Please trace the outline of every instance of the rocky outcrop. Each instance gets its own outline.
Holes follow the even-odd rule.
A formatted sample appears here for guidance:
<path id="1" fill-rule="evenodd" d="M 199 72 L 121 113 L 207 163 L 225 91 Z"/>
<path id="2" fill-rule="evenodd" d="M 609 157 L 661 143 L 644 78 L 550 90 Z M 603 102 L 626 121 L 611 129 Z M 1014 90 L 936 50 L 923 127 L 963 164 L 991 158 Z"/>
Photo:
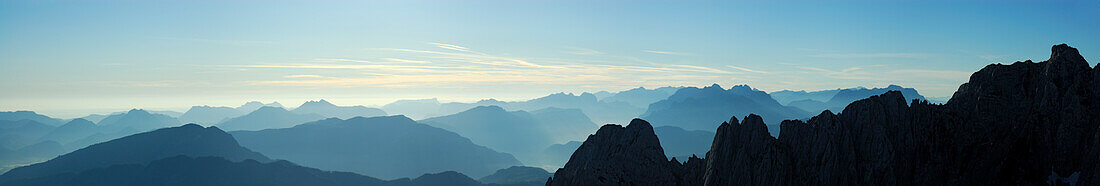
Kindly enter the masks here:
<path id="1" fill-rule="evenodd" d="M 674 173 L 674 165 L 665 156 L 658 139 L 649 123 L 640 119 L 635 119 L 625 127 L 613 124 L 605 125 L 587 139 L 575 152 L 563 168 L 557 170 L 553 178 L 548 181 L 546 185 L 675 185 L 679 183 L 682 176 Z"/>
<path id="2" fill-rule="evenodd" d="M 596 160 L 615 162 L 614 166 L 603 166 L 601 162 L 586 162 L 593 170 L 645 169 L 650 172 L 671 171 L 684 178 L 681 184 L 700 179 L 702 185 L 1046 185 L 1100 185 L 1100 68 L 1090 68 L 1077 49 L 1064 45 L 1053 46 L 1050 60 L 1037 63 L 1030 61 L 990 65 L 973 74 L 968 83 L 962 85 L 946 104 L 940 105 L 918 100 L 908 104 L 900 91 L 893 91 L 854 102 L 837 115 L 827 110 L 807 121 L 789 120 L 781 123 L 782 132 L 777 139 L 770 137 L 758 116 L 750 115 L 739 123 L 734 119 L 719 126 L 700 178 L 698 166 L 689 166 L 690 160 L 679 169 L 673 168 L 661 169 L 652 163 L 615 160 L 604 154 L 575 153 L 573 159 Z M 634 180 L 640 183 L 667 180 L 661 177 L 645 176 L 646 180 Z M 571 180 L 570 175 L 557 174 L 554 180 Z M 638 176 L 637 170 L 625 177 Z M 616 148 L 615 143 L 601 143 Z"/>

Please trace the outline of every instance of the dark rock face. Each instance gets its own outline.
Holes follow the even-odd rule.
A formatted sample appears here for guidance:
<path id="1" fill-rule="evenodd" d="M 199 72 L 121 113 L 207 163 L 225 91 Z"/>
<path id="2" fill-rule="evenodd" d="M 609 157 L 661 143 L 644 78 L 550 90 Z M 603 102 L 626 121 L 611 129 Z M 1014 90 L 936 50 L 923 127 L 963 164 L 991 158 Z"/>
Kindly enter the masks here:
<path id="1" fill-rule="evenodd" d="M 777 139 L 770 137 L 759 118 L 751 115 L 739 124 L 734 120 L 721 124 L 705 161 L 705 169 L 699 179 L 699 165 L 692 166 L 691 159 L 680 168 L 663 169 L 679 173 L 686 183 L 692 180 L 702 180 L 702 185 L 1036 185 L 1059 184 L 1100 185 L 1100 72 L 1100 68 L 1091 68 L 1077 50 L 1065 45 L 1056 45 L 1049 61 L 1037 63 L 1028 61 L 1005 65 L 990 65 L 973 74 L 968 83 L 962 85 L 946 104 L 938 105 L 918 100 L 907 104 L 902 92 L 892 91 L 851 103 L 838 115 L 827 110 L 807 121 L 789 120 L 781 124 L 782 132 Z M 615 166 L 589 166 L 595 170 L 642 169 L 661 171 L 658 165 L 611 159 Z M 578 150 L 573 159 L 600 159 L 599 154 L 582 153 Z M 662 177 L 646 176 L 646 183 L 667 179 Z M 554 180 L 570 180 L 569 175 L 557 174 Z M 629 173 L 626 177 L 642 175 Z"/>
<path id="2" fill-rule="evenodd" d="M 679 175 L 673 173 L 674 164 L 667 160 L 651 125 L 644 120 L 634 119 L 627 127 L 611 124 L 601 127 L 595 134 L 590 136 L 574 153 L 564 167 L 555 172 L 554 179 L 548 180 L 547 185 L 677 185 L 680 180 Z"/>

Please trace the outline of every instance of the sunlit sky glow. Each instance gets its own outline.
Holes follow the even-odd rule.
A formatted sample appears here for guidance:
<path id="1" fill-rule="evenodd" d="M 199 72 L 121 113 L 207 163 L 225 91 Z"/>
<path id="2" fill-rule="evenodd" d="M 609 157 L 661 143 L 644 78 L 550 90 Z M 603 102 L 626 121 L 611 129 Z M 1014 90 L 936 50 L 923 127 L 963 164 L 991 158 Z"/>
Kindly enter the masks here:
<path id="1" fill-rule="evenodd" d="M 834 2 L 800 1 L 764 2 L 726 1 L 368 1 L 364 2 L 334 1 L 315 2 L 209 1 L 154 2 L 140 1 L 16 1 L 0 1 L 0 110 L 35 110 L 55 117 L 72 117 L 136 108 L 183 110 L 192 105 L 236 106 L 250 100 L 278 101 L 288 106 L 323 98 L 339 105 L 380 105 L 400 99 L 439 98 L 446 101 L 475 101 L 480 99 L 523 100 L 558 92 L 618 91 L 636 87 L 730 85 L 745 84 L 768 92 L 785 89 L 814 90 L 856 87 L 881 87 L 892 84 L 916 88 L 925 96 L 949 96 L 974 71 L 990 63 L 1047 59 L 1050 45 L 1067 43 L 1080 49 L 1090 63 L 1100 62 L 1100 1 L 974 1 L 970 2 L 858 1 Z"/>

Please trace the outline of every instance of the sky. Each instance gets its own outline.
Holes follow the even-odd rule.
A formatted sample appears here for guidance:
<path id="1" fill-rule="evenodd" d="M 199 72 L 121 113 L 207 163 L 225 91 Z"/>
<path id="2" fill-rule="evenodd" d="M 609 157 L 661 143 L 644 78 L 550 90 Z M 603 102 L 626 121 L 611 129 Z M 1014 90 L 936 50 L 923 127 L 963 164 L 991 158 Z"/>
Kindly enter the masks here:
<path id="1" fill-rule="evenodd" d="M 1100 62 L 1100 1 L 700 1 L 227 1 L 33 1 L 9 0 L 0 2 L 0 110 L 32 110 L 56 117 L 72 117 L 137 108 L 183 111 L 193 105 L 236 106 L 248 101 L 277 101 L 292 107 L 308 100 L 325 99 L 339 105 L 381 105 L 400 99 L 438 98 L 444 101 L 474 101 L 482 99 L 525 100 L 560 92 L 620 91 L 636 87 L 731 85 L 746 84 L 763 91 L 880 87 L 895 84 L 918 89 L 923 96 L 949 97 L 972 73 L 989 64 L 1048 59 L 1051 45 L 1066 43 L 1079 49 L 1090 63 Z"/>

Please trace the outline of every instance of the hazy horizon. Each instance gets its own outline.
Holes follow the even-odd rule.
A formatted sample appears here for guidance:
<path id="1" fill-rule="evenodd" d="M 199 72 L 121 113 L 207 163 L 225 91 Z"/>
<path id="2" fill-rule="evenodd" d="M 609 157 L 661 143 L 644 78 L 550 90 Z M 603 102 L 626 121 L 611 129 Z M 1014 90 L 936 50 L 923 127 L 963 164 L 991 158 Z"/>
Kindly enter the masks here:
<path id="1" fill-rule="evenodd" d="M 326 99 L 338 105 L 379 106 L 396 100 L 438 98 L 442 101 L 472 102 L 483 99 L 514 101 L 532 99 L 559 92 L 572 93 L 625 90 L 637 87 L 732 85 L 746 84 L 768 92 L 783 90 L 820 90 L 857 87 L 883 87 L 893 84 L 914 88 L 929 97 L 948 97 L 975 71 L 989 64 L 1047 60 L 1050 45 L 1065 43 L 1081 49 L 1083 56 L 1095 65 L 1100 59 L 1093 51 L 1100 50 L 1100 1 L 1027 2 L 881 2 L 831 3 L 813 2 L 651 2 L 632 4 L 613 2 L 564 1 L 543 2 L 489 1 L 458 2 L 446 1 L 296 2 L 263 3 L 243 2 L 151 2 L 3 1 L 0 6 L 0 88 L 0 111 L 30 110 L 56 117 L 68 118 L 136 109 L 185 111 L 190 105 L 237 106 L 247 101 L 279 102 L 290 108 L 309 100 Z"/>

